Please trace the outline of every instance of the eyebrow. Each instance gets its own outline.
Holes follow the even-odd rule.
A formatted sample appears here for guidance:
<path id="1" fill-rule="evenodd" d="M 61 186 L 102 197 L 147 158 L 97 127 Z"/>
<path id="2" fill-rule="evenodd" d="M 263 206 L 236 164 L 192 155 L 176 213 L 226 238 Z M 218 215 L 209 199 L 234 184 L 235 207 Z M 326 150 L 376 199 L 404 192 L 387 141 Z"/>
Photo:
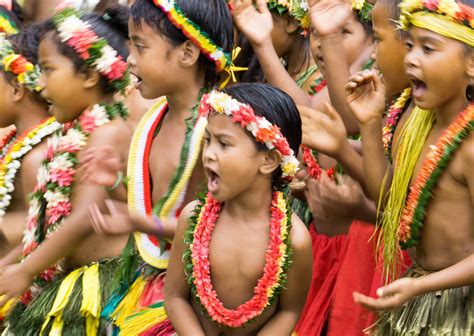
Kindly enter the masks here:
<path id="1" fill-rule="evenodd" d="M 145 42 L 145 39 L 144 39 L 138 35 L 132 34 L 134 35 L 130 35 L 130 39 L 131 41 L 140 42 Z"/>
<path id="2" fill-rule="evenodd" d="M 422 43 L 428 43 L 443 44 L 443 41 L 435 37 L 423 35 L 416 38 Z M 413 39 L 413 36 L 410 37 Z"/>
<path id="3" fill-rule="evenodd" d="M 233 134 L 220 131 L 216 131 L 218 132 L 214 132 L 213 135 L 218 138 L 227 137 L 231 138 L 235 138 L 235 134 L 234 136 Z M 210 136 L 210 133 L 206 127 L 205 131 L 206 135 Z"/>

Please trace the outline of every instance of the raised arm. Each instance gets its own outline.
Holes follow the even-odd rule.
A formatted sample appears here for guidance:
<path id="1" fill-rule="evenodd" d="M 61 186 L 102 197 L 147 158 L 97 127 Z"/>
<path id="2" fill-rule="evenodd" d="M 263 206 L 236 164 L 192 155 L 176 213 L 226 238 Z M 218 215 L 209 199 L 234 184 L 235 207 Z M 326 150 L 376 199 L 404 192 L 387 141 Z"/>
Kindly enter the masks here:
<path id="1" fill-rule="evenodd" d="M 267 80 L 271 84 L 284 91 L 294 99 L 297 104 L 306 106 L 310 106 L 311 102 L 310 97 L 300 88 L 289 74 L 280 61 L 272 42 L 271 35 L 273 28 L 273 19 L 265 0 L 256 0 L 256 8 L 251 0 L 243 0 L 235 2 L 235 8 L 233 12 L 234 22 L 239 29 L 249 40 L 258 58 Z M 295 29 L 298 29 L 295 22 Z"/>

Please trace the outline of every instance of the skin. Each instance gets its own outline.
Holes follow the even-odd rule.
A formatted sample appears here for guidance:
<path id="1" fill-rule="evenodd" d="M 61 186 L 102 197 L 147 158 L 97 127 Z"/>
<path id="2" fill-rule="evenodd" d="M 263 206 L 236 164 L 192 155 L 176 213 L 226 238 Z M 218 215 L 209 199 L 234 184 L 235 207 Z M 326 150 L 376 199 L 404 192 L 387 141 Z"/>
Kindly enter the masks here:
<path id="1" fill-rule="evenodd" d="M 131 43 L 131 53 L 128 60 L 131 67 L 131 72 L 141 79 L 136 87 L 144 98 L 151 99 L 166 96 L 168 103 L 168 111 L 163 119 L 159 133 L 153 140 L 149 160 L 149 164 L 152 183 L 152 203 L 156 204 L 166 193 L 179 162 L 182 147 L 184 143 L 186 126 L 185 119 L 191 117 L 191 110 L 197 101 L 199 93 L 203 85 L 203 75 L 199 70 L 197 61 L 201 52 L 194 44 L 188 41 L 179 46 L 174 46 L 162 36 L 156 33 L 149 25 L 142 21 L 141 28 L 136 27 L 130 18 L 129 27 Z M 116 234 L 129 233 L 136 231 L 152 234 L 158 234 L 170 240 L 174 237 L 177 221 L 163 221 L 164 231 L 158 230 L 156 225 L 151 218 L 138 214 L 130 214 L 125 203 L 107 202 L 108 214 L 102 214 L 98 206 L 91 206 L 90 213 L 95 231 L 104 234 Z M 197 164 L 189 182 L 184 202 L 189 202 L 193 200 L 199 186 L 204 179 L 204 173 L 201 165 Z M 116 169 L 113 173 L 109 173 L 109 180 L 116 179 Z"/>
<path id="2" fill-rule="evenodd" d="M 218 174 L 217 186 L 211 181 L 210 186 L 217 201 L 226 202 L 219 215 L 210 246 L 210 257 L 213 285 L 225 307 L 234 309 L 253 296 L 253 288 L 261 276 L 265 261 L 265 253 L 268 242 L 268 226 L 270 221 L 271 185 L 272 172 L 278 167 L 281 157 L 278 152 L 257 151 L 255 144 L 242 128 L 223 116 L 210 116 L 207 129 L 206 142 L 203 152 L 203 162 L 207 173 Z M 293 330 L 306 299 L 312 272 L 311 245 L 309 234 L 303 224 L 296 216 L 292 215 L 291 243 L 293 248 L 292 261 L 286 285 L 280 294 L 279 301 L 251 323 L 242 328 L 230 328 L 211 322 L 202 315 L 196 299 L 189 299 L 190 291 L 185 274 L 182 255 L 186 247 L 181 238 L 176 238 L 173 244 L 165 289 L 165 306 L 176 330 L 181 335 L 289 335 Z M 196 203 L 191 203 L 184 210 L 179 220 L 177 237 L 182 237 L 188 225 L 188 219 Z M 238 167 L 233 163 L 238 159 Z"/>
<path id="3" fill-rule="evenodd" d="M 36 173 L 45 154 L 45 144 L 37 144 L 29 153 L 23 157 L 21 166 L 17 173 L 14 183 L 15 189 L 11 195 L 12 199 L 8 211 L 1 221 L 0 226 L 0 259 L 8 253 L 16 246 L 21 243 L 25 223 L 26 213 L 28 205 L 28 196 L 34 189 Z M 22 134 L 41 122 L 48 117 L 45 107 L 35 102 L 30 96 L 29 91 L 14 79 L 7 78 L 6 73 L 0 72 L 0 127 L 6 127 L 13 124 L 17 130 L 17 134 Z"/>
<path id="4" fill-rule="evenodd" d="M 389 307 L 397 306 L 422 292 L 430 291 L 437 287 L 450 288 L 472 282 L 472 256 L 474 252 L 473 202 L 474 198 L 474 177 L 472 173 L 472 165 L 474 161 L 474 137 L 471 133 L 457 151 L 439 179 L 438 185 L 428 206 L 421 239 L 416 249 L 416 261 L 424 269 L 436 272 L 430 276 L 439 284 L 431 286 L 421 285 L 422 289 L 418 291 L 409 290 L 410 286 L 397 287 L 395 296 L 402 297 Z M 415 27 L 410 29 L 407 44 L 408 49 L 405 64 L 409 78 L 415 78 L 424 82 L 427 88 L 424 92 L 414 99 L 416 104 L 423 108 L 432 109 L 436 116 L 436 122 L 426 141 L 414 172 L 414 177 L 418 173 L 423 159 L 429 151 L 429 146 L 434 145 L 441 134 L 455 118 L 458 113 L 466 108 L 468 103 L 465 93 L 466 88 L 474 74 L 474 59 L 471 53 L 466 53 L 464 45 L 458 41 L 446 38 L 433 32 Z M 355 83 L 357 88 L 348 91 L 353 92 L 355 98 L 359 90 L 365 92 L 352 101 L 354 113 L 370 124 L 378 112 L 367 110 L 363 112 L 361 108 L 373 98 L 378 90 L 375 78 L 371 77 L 370 81 Z M 377 305 L 364 296 L 356 296 L 358 301 L 376 310 Z M 409 285 L 421 282 L 425 284 L 429 281 L 406 279 Z M 456 275 L 451 277 L 445 269 L 454 268 Z M 378 165 L 373 161 L 372 166 Z M 385 289 L 381 290 L 382 297 Z M 383 296 L 378 302 L 383 301 Z"/>
<path id="5" fill-rule="evenodd" d="M 126 236 L 103 237 L 95 234 L 88 218 L 88 208 L 92 202 L 102 205 L 106 195 L 105 190 L 101 187 L 87 183 L 75 184 L 71 199 L 73 212 L 64 220 L 61 226 L 30 255 L 28 259 L 21 263 L 8 266 L 0 269 L 0 294 L 4 295 L 3 301 L 20 296 L 31 284 L 36 275 L 58 261 L 64 259 L 64 269 L 69 270 L 99 260 L 120 255 L 126 241 Z M 109 101 L 110 97 L 104 94 L 100 88 L 99 75 L 92 71 L 86 74 L 80 74 L 75 71 L 73 63 L 66 57 L 59 53 L 56 43 L 48 36 L 40 42 L 39 53 L 40 65 L 46 70 L 40 79 L 40 86 L 45 87 L 43 91 L 53 103 L 53 111 L 58 120 L 65 121 L 73 121 L 87 107 L 100 102 Z M 118 146 L 128 146 L 129 136 L 125 122 L 121 120 L 115 120 L 97 129 L 90 135 L 86 147 L 110 145 Z M 65 81 L 75 88 L 72 95 L 67 98 L 67 94 L 71 88 L 63 86 Z M 69 99 L 71 106 L 67 103 Z"/>

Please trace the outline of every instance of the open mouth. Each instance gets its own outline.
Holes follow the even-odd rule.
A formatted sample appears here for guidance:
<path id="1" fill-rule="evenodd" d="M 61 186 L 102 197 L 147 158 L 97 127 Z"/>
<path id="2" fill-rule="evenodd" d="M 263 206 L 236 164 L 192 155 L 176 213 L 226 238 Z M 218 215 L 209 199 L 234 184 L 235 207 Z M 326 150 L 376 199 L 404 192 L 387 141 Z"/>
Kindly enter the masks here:
<path id="1" fill-rule="evenodd" d="M 142 78 L 136 74 L 135 73 L 131 73 L 131 77 L 135 87 L 136 88 L 138 89 L 142 82 Z"/>
<path id="2" fill-rule="evenodd" d="M 208 178 L 208 188 L 209 192 L 213 193 L 217 192 L 219 186 L 220 178 L 218 174 L 213 170 L 209 168 L 205 168 L 206 174 Z"/>
<path id="3" fill-rule="evenodd" d="M 412 89 L 412 93 L 413 97 L 418 98 L 422 97 L 426 92 L 427 90 L 427 85 L 422 81 L 416 78 L 411 78 L 410 81 Z"/>

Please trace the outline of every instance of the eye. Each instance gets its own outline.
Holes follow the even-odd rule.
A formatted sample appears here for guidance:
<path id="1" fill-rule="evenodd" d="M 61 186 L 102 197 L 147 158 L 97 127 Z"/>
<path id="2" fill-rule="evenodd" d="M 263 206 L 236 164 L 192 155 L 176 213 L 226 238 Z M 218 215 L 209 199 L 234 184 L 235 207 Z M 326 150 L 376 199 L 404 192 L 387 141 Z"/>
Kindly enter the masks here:
<path id="1" fill-rule="evenodd" d="M 207 134 L 206 136 L 205 134 L 204 139 L 205 144 L 207 144 L 207 146 L 210 142 L 210 138 Z"/>
<path id="2" fill-rule="evenodd" d="M 428 54 L 434 51 L 434 49 L 428 46 L 424 45 L 422 48 L 424 53 L 427 54 Z"/>
<path id="3" fill-rule="evenodd" d="M 227 142 L 220 140 L 219 143 L 221 147 L 225 149 L 225 148 L 229 147 L 229 144 Z"/>
<path id="4" fill-rule="evenodd" d="M 342 34 L 351 34 L 351 33 L 348 29 L 344 28 L 342 30 Z"/>
<path id="5" fill-rule="evenodd" d="M 407 50 L 411 50 L 413 47 L 413 43 L 410 41 L 406 41 L 406 45 L 405 43 Z"/>

